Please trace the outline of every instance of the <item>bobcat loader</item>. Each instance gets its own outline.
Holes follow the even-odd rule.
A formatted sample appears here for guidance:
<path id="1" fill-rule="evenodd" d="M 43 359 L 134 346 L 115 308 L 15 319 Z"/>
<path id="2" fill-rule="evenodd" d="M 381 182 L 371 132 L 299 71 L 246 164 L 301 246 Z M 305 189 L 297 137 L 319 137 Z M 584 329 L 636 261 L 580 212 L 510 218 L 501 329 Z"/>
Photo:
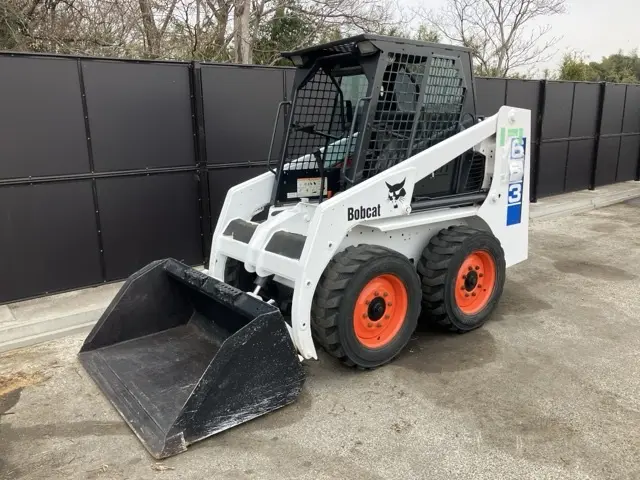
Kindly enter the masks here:
<path id="1" fill-rule="evenodd" d="M 182 452 L 192 443 L 294 402 L 304 383 L 303 361 L 317 358 L 317 346 L 350 367 L 373 368 L 390 362 L 405 348 L 420 318 L 454 332 L 468 332 L 484 324 L 502 295 L 506 267 L 525 261 L 528 254 L 530 111 L 505 106 L 489 118 L 477 119 L 470 52 L 462 48 L 370 35 L 363 35 L 284 54 L 296 67 L 291 101 L 279 105 L 268 159 L 277 148 L 279 161 L 262 174 L 230 189 L 214 230 L 209 268 L 202 273 L 173 259 L 158 260 L 135 272 L 126 282 L 86 340 L 79 354 L 80 362 L 152 455 L 158 459 Z M 284 118 L 283 138 L 276 139 L 276 126 Z"/>

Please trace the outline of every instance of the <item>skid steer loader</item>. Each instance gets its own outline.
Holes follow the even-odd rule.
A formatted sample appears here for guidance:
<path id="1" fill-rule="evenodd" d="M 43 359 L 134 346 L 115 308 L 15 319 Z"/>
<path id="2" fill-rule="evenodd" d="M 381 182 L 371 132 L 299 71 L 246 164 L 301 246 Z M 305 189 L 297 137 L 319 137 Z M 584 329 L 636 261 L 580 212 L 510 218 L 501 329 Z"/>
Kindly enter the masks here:
<path id="1" fill-rule="evenodd" d="M 483 325 L 502 294 L 506 268 L 528 258 L 530 111 L 504 106 L 491 118 L 477 119 L 470 52 L 462 48 L 370 35 L 362 35 L 285 54 L 296 67 L 291 99 L 279 105 L 268 159 L 279 158 L 266 172 L 230 189 L 214 230 L 209 268 L 202 273 L 173 259 L 158 260 L 136 272 L 126 282 L 82 346 L 79 360 L 152 455 L 159 459 L 184 451 L 190 444 L 295 401 L 305 380 L 301 361 L 317 358 L 316 345 L 351 367 L 374 368 L 390 362 L 405 347 L 420 318 L 454 332 L 468 332 Z M 278 123 L 285 122 L 282 138 L 277 138 Z"/>

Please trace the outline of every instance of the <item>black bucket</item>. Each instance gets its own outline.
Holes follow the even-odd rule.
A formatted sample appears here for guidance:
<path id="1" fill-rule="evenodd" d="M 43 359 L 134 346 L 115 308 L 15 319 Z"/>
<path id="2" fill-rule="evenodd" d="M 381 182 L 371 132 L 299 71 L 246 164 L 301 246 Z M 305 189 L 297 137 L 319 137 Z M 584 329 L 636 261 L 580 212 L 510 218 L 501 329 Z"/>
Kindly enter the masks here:
<path id="1" fill-rule="evenodd" d="M 79 354 L 80 362 L 152 455 L 156 458 L 164 458 L 185 451 L 188 445 L 291 403 L 300 394 L 304 380 L 304 372 L 280 311 L 275 307 L 172 259 L 150 263 L 128 279 L 86 339 Z"/>

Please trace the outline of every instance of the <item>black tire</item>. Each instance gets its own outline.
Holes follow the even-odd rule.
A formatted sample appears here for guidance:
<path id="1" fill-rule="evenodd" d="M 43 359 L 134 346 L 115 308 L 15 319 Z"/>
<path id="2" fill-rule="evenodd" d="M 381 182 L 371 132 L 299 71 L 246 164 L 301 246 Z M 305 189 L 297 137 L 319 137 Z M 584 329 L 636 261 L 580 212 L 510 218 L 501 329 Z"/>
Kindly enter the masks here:
<path id="1" fill-rule="evenodd" d="M 410 339 L 417 325 L 417 321 L 420 314 L 420 281 L 414 266 L 407 258 L 392 250 L 383 247 L 370 245 L 362 245 L 355 247 L 349 247 L 335 256 L 325 270 L 316 290 L 312 306 L 312 329 L 315 340 L 329 353 L 347 365 L 365 368 L 373 368 L 389 362 L 400 353 Z M 358 338 L 354 321 L 356 304 L 361 292 L 370 281 L 382 275 L 392 279 L 399 286 L 403 286 L 406 294 L 402 301 L 403 306 L 395 305 L 406 314 L 396 313 L 396 327 L 386 327 L 395 321 L 390 319 L 382 330 L 388 337 L 388 343 L 376 348 L 371 348 L 362 343 Z M 381 294 L 375 291 L 376 296 L 371 302 L 370 308 L 376 305 L 382 310 L 381 314 L 394 312 L 382 298 Z M 382 317 L 377 320 L 372 318 L 372 322 L 382 321 Z M 396 333 L 389 333 L 398 328 Z"/>
<path id="2" fill-rule="evenodd" d="M 505 280 L 505 265 L 504 252 L 497 238 L 490 233 L 464 226 L 453 226 L 442 230 L 432 238 L 423 252 L 417 268 L 421 278 L 422 288 L 423 311 L 432 322 L 441 327 L 460 333 L 467 332 L 481 327 L 493 311 L 502 294 Z M 463 291 L 462 286 L 455 287 L 462 265 L 475 252 L 488 256 L 493 262 L 494 283 L 491 291 L 479 289 L 481 280 L 474 272 L 476 285 L 471 282 Z M 484 296 L 478 310 L 472 313 L 465 313 L 458 304 L 456 297 L 456 289 L 460 289 L 467 297 L 477 291 Z M 469 311 L 473 308 L 463 307 Z"/>

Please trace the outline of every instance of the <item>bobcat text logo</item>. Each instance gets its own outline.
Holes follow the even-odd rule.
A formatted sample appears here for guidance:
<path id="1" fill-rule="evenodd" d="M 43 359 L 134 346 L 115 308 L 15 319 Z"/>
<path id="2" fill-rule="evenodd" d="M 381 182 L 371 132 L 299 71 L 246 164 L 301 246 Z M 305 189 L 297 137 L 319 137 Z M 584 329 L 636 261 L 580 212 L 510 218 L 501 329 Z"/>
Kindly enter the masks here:
<path id="1" fill-rule="evenodd" d="M 399 183 L 394 185 L 390 185 L 389 183 L 385 182 L 388 189 L 389 190 L 388 197 L 394 207 L 394 208 L 398 208 L 398 202 L 405 197 L 406 193 L 404 186 L 406 178 Z"/>
<path id="2" fill-rule="evenodd" d="M 376 218 L 381 216 L 381 206 L 379 203 L 377 206 L 371 207 L 348 207 L 347 213 L 348 221 L 369 219 L 372 218 Z"/>

